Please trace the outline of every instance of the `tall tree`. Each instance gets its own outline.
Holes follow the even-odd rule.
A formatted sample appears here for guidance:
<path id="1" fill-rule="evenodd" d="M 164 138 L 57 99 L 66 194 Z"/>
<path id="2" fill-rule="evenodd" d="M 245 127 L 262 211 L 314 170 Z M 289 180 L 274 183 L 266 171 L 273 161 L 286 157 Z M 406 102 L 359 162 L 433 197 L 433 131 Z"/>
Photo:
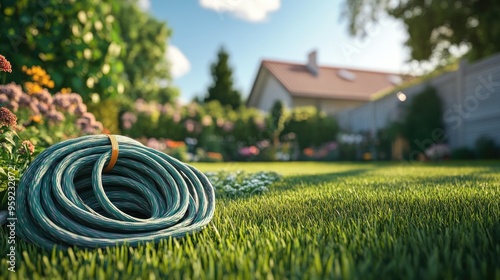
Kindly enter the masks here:
<path id="1" fill-rule="evenodd" d="M 213 80 L 212 85 L 208 89 L 208 93 L 205 99 L 205 103 L 213 100 L 217 100 L 223 105 L 230 105 L 234 110 L 242 105 L 242 100 L 240 92 L 234 89 L 233 80 L 233 71 L 228 62 L 229 60 L 229 55 L 222 46 L 218 53 L 218 60 L 211 65 L 211 72 Z"/>
<path id="2" fill-rule="evenodd" d="M 482 58 L 500 51 L 500 22 L 498 18 L 500 11 L 500 2 L 495 0 L 454 0 L 442 1 L 420 0 L 346 0 L 347 13 L 351 33 L 360 36 L 369 35 L 367 28 L 371 24 L 375 24 L 385 16 L 388 15 L 403 22 L 409 35 L 406 44 L 410 49 L 412 59 L 419 61 L 436 61 L 445 64 L 451 56 L 450 51 L 451 47 L 469 47 L 468 57 L 473 60 Z"/>
<path id="3" fill-rule="evenodd" d="M 128 82 L 128 86 L 124 93 L 133 100 L 140 98 L 162 102 L 162 103 L 172 101 L 179 95 L 178 90 L 167 84 L 171 79 L 168 66 L 168 62 L 166 59 L 167 41 L 172 33 L 165 22 L 159 21 L 148 13 L 141 10 L 138 6 L 136 0 L 129 0 L 119 6 L 115 13 L 120 29 L 120 35 L 124 42 L 125 49 L 122 53 L 122 58 L 124 65 L 124 71 Z"/>
<path id="4" fill-rule="evenodd" d="M 285 118 L 284 117 L 284 106 L 281 100 L 276 100 L 273 104 L 272 108 L 271 109 L 269 119 L 270 117 L 270 128 L 272 132 L 273 138 L 273 144 L 276 146 L 279 142 L 279 136 L 282 131 L 283 131 L 284 127 Z"/>

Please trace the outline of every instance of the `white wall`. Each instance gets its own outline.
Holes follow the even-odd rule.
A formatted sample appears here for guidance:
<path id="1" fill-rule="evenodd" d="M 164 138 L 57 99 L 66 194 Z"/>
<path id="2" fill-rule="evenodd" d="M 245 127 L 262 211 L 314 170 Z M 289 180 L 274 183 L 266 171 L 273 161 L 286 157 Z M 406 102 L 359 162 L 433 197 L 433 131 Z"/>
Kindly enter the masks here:
<path id="1" fill-rule="evenodd" d="M 500 55 L 496 55 L 471 65 L 462 62 L 458 71 L 447 73 L 403 90 L 407 97 L 407 103 L 414 96 L 422 91 L 428 83 L 436 89 L 443 102 L 443 118 L 449 139 L 448 143 L 451 148 L 466 147 L 473 147 L 478 137 L 483 135 L 494 139 L 500 145 Z M 339 113 L 337 117 L 340 125 L 343 130 L 355 132 L 368 131 L 374 131 L 384 127 L 392 121 L 396 120 L 400 114 L 404 105 L 398 100 L 395 92 L 380 99 L 363 105 L 357 108 Z"/>
<path id="2" fill-rule="evenodd" d="M 263 89 L 257 103 L 257 108 L 263 111 L 267 112 L 271 111 L 272 106 L 276 100 L 281 100 L 284 106 L 288 107 L 292 107 L 292 98 L 282 85 L 271 75 L 267 75 L 266 79 L 264 82 Z"/>

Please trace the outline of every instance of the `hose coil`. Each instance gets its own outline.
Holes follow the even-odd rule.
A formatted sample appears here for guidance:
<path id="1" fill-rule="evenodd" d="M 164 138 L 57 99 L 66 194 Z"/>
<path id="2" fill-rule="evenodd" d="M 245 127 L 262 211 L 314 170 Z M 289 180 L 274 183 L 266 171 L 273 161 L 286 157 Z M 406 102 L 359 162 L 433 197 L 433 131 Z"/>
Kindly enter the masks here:
<path id="1" fill-rule="evenodd" d="M 192 232 L 198 231 L 208 224 L 214 215 L 215 205 L 215 196 L 213 187 L 205 175 L 193 167 L 163 153 L 147 147 L 136 141 L 124 136 L 92 135 L 64 141 L 47 148 L 32 163 L 22 177 L 16 192 L 17 215 L 19 226 L 15 228 L 20 237 L 27 241 L 47 249 L 73 247 L 94 248 L 126 244 L 130 246 L 136 246 L 147 241 L 156 241 L 170 237 L 180 237 Z M 112 160 L 112 146 L 110 142 L 111 137 L 115 137 L 119 150 L 119 156 L 112 170 L 108 172 L 102 171 Z"/>

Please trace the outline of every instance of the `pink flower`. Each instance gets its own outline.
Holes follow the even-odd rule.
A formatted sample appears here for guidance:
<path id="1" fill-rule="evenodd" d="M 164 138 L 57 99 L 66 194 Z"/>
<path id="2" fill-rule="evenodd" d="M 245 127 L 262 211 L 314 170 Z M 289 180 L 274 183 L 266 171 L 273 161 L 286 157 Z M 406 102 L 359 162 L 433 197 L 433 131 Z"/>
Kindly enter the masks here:
<path id="1" fill-rule="evenodd" d="M 195 127 L 194 121 L 193 121 L 189 119 L 185 121 L 185 126 L 188 132 L 193 132 Z"/>
<path id="2" fill-rule="evenodd" d="M 16 126 L 17 124 L 17 116 L 13 114 L 10 110 L 4 107 L 3 107 L 1 108 L 0 109 L 0 126 Z"/>
<path id="3" fill-rule="evenodd" d="M 239 149 L 240 156 L 241 155 L 245 157 L 254 156 L 259 154 L 260 153 L 259 149 L 255 146 L 250 146 L 246 147 L 243 147 Z"/>
<path id="4" fill-rule="evenodd" d="M 0 55 L 0 71 L 8 72 L 10 73 L 12 72 L 12 68 L 10 62 L 2 55 Z"/>
<path id="5" fill-rule="evenodd" d="M 19 149 L 19 153 L 21 154 L 25 154 L 29 153 L 31 155 L 33 154 L 35 150 L 35 146 L 28 140 L 24 140 L 22 143 L 20 148 Z"/>
<path id="6" fill-rule="evenodd" d="M 226 132 L 231 132 L 234 128 L 234 124 L 232 122 L 228 121 L 226 122 L 225 122 L 223 126 L 223 130 Z"/>

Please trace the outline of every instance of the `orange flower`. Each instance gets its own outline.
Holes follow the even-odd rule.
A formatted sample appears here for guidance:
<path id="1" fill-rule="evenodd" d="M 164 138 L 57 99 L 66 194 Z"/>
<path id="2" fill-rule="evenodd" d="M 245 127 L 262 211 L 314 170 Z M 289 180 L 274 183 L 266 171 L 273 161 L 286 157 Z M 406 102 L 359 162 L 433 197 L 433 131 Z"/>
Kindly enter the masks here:
<path id="1" fill-rule="evenodd" d="M 166 143 L 166 147 L 169 148 L 173 149 L 180 148 L 185 146 L 185 143 L 182 141 L 176 141 L 170 140 L 166 140 L 165 143 Z"/>
<path id="2" fill-rule="evenodd" d="M 223 157 L 221 153 L 213 152 L 207 152 L 206 154 L 208 158 L 219 160 L 222 160 L 223 158 Z"/>
<path id="3" fill-rule="evenodd" d="M 40 124 L 42 121 L 42 119 L 40 115 L 35 115 L 30 117 L 30 121 L 36 123 Z"/>
<path id="4" fill-rule="evenodd" d="M 21 70 L 27 74 L 27 75 L 31 76 L 32 81 L 30 82 L 26 82 L 25 85 L 27 88 L 30 87 L 32 92 L 30 94 L 38 93 L 39 89 L 43 89 L 43 87 L 52 88 L 56 85 L 55 84 L 54 82 L 45 70 L 39 66 L 33 66 L 30 68 L 26 67 L 28 66 L 23 66 Z M 27 91 L 29 91 L 28 88 Z M 31 84 L 26 84 L 29 83 Z"/>
<path id="5" fill-rule="evenodd" d="M 303 152 L 306 156 L 310 157 L 314 156 L 314 150 L 311 148 L 307 148 L 303 150 Z"/>
<path id="6" fill-rule="evenodd" d="M 67 94 L 72 93 L 72 89 L 69 87 L 65 87 L 67 88 L 62 88 L 60 92 L 63 94 Z"/>
<path id="7" fill-rule="evenodd" d="M 43 89 L 38 83 L 32 82 L 25 82 L 25 88 L 27 93 L 31 95 L 41 93 Z"/>

